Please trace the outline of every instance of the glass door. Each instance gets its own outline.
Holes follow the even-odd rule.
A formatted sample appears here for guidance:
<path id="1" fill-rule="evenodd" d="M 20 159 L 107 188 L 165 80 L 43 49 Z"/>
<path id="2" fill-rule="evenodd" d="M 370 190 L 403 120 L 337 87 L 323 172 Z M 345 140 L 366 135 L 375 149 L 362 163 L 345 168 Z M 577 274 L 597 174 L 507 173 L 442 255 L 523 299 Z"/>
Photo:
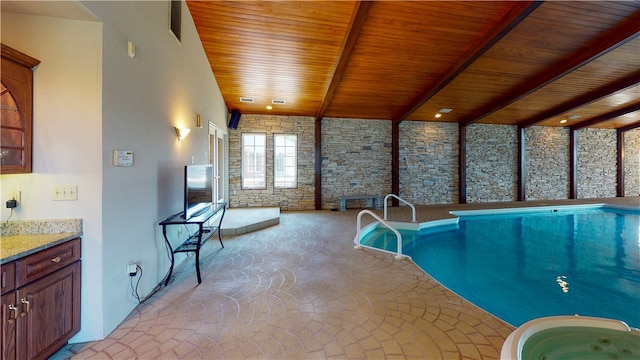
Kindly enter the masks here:
<path id="1" fill-rule="evenodd" d="M 227 136 L 226 132 L 217 127 L 213 123 L 209 123 L 209 153 L 210 155 L 209 160 L 213 167 L 213 177 L 214 175 L 213 192 L 214 200 L 218 202 L 225 202 L 225 160 L 226 156 L 225 137 Z"/>

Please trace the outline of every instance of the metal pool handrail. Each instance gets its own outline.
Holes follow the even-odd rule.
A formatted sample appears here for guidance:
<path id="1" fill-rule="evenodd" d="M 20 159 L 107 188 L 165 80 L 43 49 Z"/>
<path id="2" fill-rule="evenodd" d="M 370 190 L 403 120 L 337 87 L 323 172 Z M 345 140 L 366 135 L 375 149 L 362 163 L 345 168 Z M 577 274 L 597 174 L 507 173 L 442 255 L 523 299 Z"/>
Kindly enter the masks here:
<path id="1" fill-rule="evenodd" d="M 392 226 L 386 221 L 382 219 L 370 210 L 363 210 L 358 214 L 357 221 L 357 232 L 356 236 L 357 240 L 357 245 L 354 247 L 357 249 L 362 249 L 360 232 L 361 230 L 361 219 L 363 214 L 369 214 L 377 220 L 382 224 L 391 230 L 396 235 L 397 239 L 397 255 L 394 257 L 397 259 L 403 259 L 404 257 L 402 254 L 402 237 L 398 230 Z"/>
<path id="2" fill-rule="evenodd" d="M 389 194 L 385 196 L 384 201 L 384 220 L 388 220 L 387 213 L 387 201 L 389 197 L 393 197 L 406 204 L 412 208 L 412 221 L 413 223 L 417 222 L 416 217 L 416 211 L 415 206 L 396 195 L 394 194 Z"/>

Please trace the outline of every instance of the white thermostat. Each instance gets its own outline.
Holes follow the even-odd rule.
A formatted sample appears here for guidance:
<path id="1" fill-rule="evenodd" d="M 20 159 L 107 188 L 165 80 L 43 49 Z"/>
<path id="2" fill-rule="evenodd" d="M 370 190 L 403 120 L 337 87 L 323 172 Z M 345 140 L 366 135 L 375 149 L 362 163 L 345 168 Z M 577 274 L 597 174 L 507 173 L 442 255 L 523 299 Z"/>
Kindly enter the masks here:
<path id="1" fill-rule="evenodd" d="M 129 150 L 113 150 L 113 165 L 119 167 L 129 167 L 133 166 L 133 152 Z"/>

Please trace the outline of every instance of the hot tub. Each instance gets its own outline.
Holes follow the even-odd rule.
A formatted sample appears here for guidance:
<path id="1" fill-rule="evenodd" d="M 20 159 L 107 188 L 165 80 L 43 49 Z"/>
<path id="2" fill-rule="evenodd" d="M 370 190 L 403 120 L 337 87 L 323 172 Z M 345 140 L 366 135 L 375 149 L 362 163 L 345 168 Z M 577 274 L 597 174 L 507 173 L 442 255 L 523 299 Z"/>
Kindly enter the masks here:
<path id="1" fill-rule="evenodd" d="M 532 320 L 519 327 L 507 337 L 501 351 L 501 360 L 533 359 L 538 360 L 563 359 L 623 359 L 640 359 L 640 330 L 632 329 L 624 322 L 610 319 L 576 316 L 551 316 Z"/>

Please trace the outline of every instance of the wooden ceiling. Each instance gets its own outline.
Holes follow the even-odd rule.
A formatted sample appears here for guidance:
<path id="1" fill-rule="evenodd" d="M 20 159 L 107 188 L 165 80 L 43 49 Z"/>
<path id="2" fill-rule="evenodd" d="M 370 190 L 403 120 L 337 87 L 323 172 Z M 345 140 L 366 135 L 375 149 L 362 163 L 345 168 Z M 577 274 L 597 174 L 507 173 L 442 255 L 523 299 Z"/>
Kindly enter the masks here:
<path id="1" fill-rule="evenodd" d="M 247 114 L 269 114 L 368 119 L 459 122 L 464 125 L 475 123 L 534 125 L 630 129 L 640 126 L 640 1 L 550 1 L 546 2 L 506 1 L 199 1 L 186 1 L 228 109 Z M 434 116 L 442 109 L 452 109 L 438 118 Z M 253 98 L 254 102 L 241 102 L 240 98 Z M 285 104 L 272 104 L 272 100 L 284 100 Z"/>

